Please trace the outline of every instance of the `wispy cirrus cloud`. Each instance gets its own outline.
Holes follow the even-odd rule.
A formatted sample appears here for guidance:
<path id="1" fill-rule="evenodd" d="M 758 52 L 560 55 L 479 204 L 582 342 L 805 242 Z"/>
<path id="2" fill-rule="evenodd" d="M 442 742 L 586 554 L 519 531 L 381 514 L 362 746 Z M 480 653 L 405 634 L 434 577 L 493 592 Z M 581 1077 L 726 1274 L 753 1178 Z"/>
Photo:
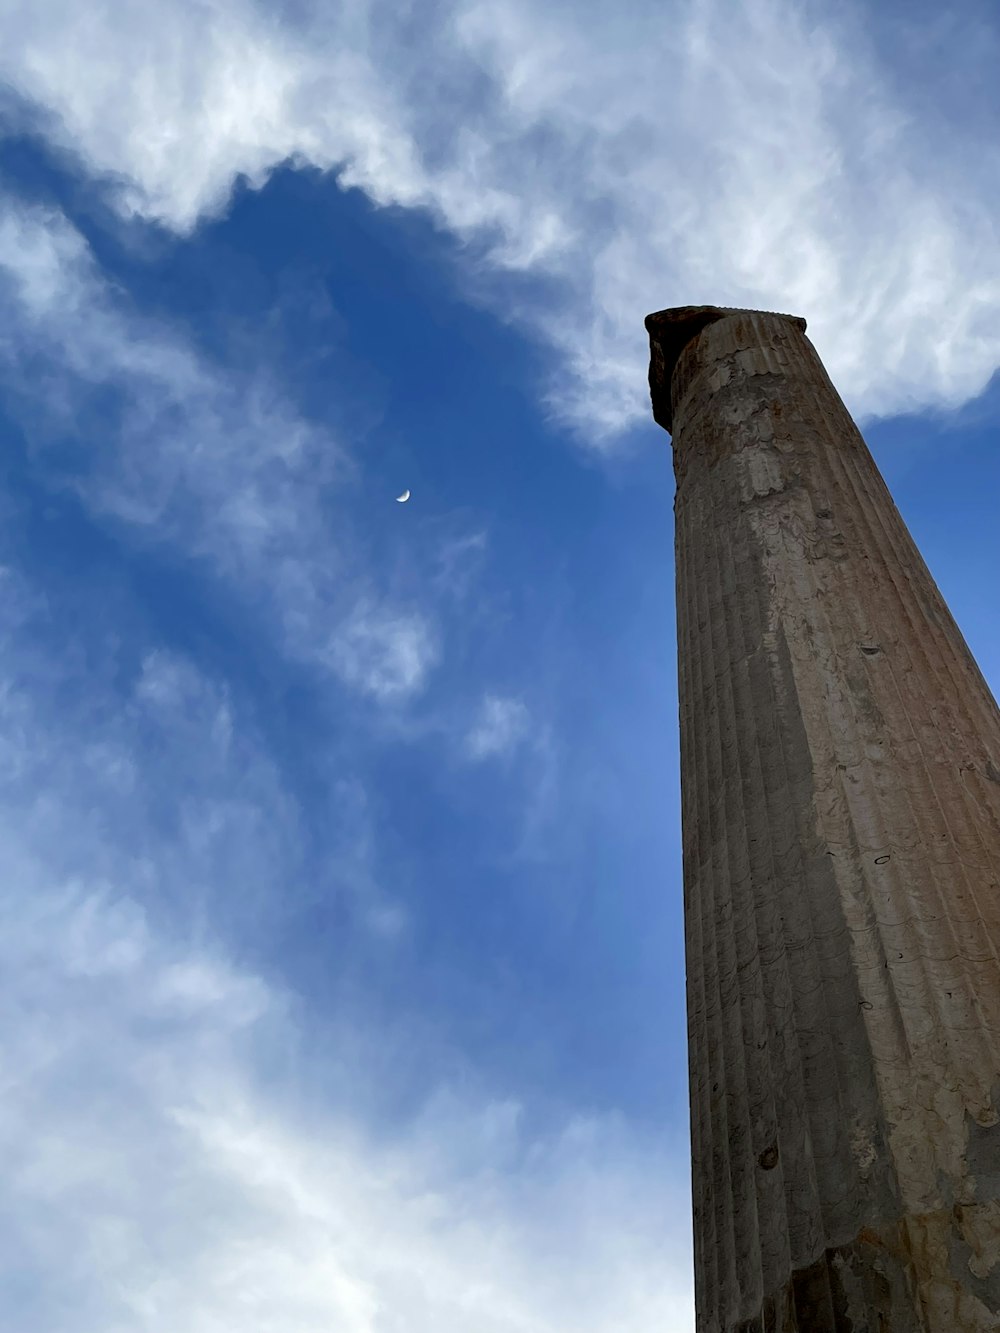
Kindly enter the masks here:
<path id="1" fill-rule="evenodd" d="M 62 0 L 11 6 L 3 62 L 10 85 L 44 113 L 46 132 L 115 180 L 120 207 L 183 231 L 223 206 L 238 175 L 260 184 L 277 163 L 291 159 L 334 170 L 378 203 L 429 209 L 443 226 L 474 246 L 468 274 L 478 297 L 544 336 L 558 352 L 562 368 L 549 385 L 552 408 L 598 445 L 646 415 L 642 315 L 656 305 L 706 300 L 803 312 L 836 382 L 859 415 L 959 404 L 982 390 L 1000 361 L 996 326 L 1000 299 L 994 149 L 972 129 L 955 127 L 923 96 L 925 79 L 912 39 L 924 16 L 895 19 L 893 43 L 875 42 L 860 8 L 831 13 L 794 0 L 756 0 L 737 11 L 717 0 L 681 7 L 588 5 L 535 8 L 514 0 L 488 6 L 461 0 L 429 10 L 419 32 L 399 13 L 375 0 L 332 13 L 300 8 L 278 25 L 244 0 L 204 7 L 179 0 L 156 10 L 98 3 L 83 17 Z M 979 14 L 975 23 L 953 25 L 941 38 L 985 91 L 995 26 Z M 544 280 L 538 291 L 490 279 L 514 271 Z"/>
<path id="2" fill-rule="evenodd" d="M 670 1222 L 667 1199 L 686 1187 L 671 1176 L 661 1146 L 637 1138 L 612 1119 L 572 1117 L 544 1132 L 530 1129 L 523 1106 L 509 1100 L 485 1100 L 442 1086 L 416 1118 L 374 1137 L 348 1108 L 299 1097 L 289 1052 L 321 1034 L 294 1030 L 280 995 L 215 956 L 188 952 L 151 933 L 134 905 L 109 890 L 51 885 L 41 867 L 20 863 L 17 884 L 24 891 L 13 921 L 5 902 L 3 950 L 9 1007 L 0 1034 L 7 1070 L 0 1136 L 10 1168 L 0 1199 L 6 1317 L 24 1333 L 101 1329 L 222 1333 L 251 1326 L 263 1333 L 372 1333 L 475 1328 L 497 1333 L 599 1333 L 659 1325 L 677 1333 L 691 1326 L 683 1314 L 685 1242 Z M 346 1044 L 355 1062 L 380 1036 L 354 1033 Z"/>
<path id="3" fill-rule="evenodd" d="M 388 703 L 407 698 L 420 689 L 438 657 L 439 647 L 423 615 L 415 610 L 393 610 L 385 605 L 373 606 L 361 600 L 334 633 L 328 651 L 333 666 L 343 680 L 379 701 Z"/>
<path id="4" fill-rule="evenodd" d="M 465 747 L 470 759 L 479 760 L 508 755 L 528 737 L 531 716 L 522 700 L 488 693 L 482 701 L 477 719 L 466 736 Z"/>

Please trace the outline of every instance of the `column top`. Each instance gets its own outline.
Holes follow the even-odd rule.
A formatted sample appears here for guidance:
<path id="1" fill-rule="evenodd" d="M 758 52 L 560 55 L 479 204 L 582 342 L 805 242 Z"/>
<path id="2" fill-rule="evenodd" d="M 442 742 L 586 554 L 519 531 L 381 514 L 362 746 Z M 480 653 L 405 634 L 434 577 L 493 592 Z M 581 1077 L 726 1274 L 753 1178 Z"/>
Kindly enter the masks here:
<path id="1" fill-rule="evenodd" d="M 649 377 L 654 420 L 672 434 L 671 378 L 678 359 L 685 346 L 708 325 L 721 319 L 743 314 L 770 314 L 789 321 L 802 333 L 806 330 L 805 318 L 775 312 L 703 305 L 670 308 L 649 314 L 644 322 L 650 338 L 651 355 Z"/>

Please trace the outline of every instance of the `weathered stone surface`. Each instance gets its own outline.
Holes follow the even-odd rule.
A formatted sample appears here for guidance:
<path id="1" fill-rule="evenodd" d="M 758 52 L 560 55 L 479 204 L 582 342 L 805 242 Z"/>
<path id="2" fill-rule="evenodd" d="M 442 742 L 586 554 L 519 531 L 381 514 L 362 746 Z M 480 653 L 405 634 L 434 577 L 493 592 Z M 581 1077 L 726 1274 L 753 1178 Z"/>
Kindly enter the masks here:
<path id="1" fill-rule="evenodd" d="M 999 1333 L 1000 1318 L 1000 712 L 884 485 L 873 460 L 796 317 L 692 306 L 649 316 L 654 415 L 672 431 L 675 465 L 687 973 L 698 1333 Z"/>

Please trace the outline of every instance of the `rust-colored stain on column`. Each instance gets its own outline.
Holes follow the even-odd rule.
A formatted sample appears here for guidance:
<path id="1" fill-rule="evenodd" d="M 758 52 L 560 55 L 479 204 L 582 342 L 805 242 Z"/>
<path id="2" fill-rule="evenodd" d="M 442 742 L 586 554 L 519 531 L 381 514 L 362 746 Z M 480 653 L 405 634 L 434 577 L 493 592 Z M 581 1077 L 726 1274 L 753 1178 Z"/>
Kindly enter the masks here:
<path id="1" fill-rule="evenodd" d="M 1000 712 L 854 425 L 796 316 L 708 306 L 663 311 L 648 317 L 654 417 L 672 433 L 675 466 L 685 908 L 697 1319 L 698 1333 L 1000 1333 Z"/>

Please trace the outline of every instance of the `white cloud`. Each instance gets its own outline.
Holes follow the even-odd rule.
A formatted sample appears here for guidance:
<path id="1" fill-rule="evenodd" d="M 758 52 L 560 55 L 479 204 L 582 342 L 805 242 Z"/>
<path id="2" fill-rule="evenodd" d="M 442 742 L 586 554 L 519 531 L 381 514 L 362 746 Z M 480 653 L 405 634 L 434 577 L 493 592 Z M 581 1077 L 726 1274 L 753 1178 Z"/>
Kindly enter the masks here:
<path id="1" fill-rule="evenodd" d="M 5 1078 L 0 1133 L 7 1168 L 0 1196 L 6 1319 L 22 1333 L 173 1332 L 257 1333 L 467 1333 L 640 1333 L 654 1324 L 672 1333 L 691 1328 L 685 1242 L 673 1212 L 686 1184 L 657 1145 L 610 1119 L 573 1117 L 549 1132 L 530 1131 L 518 1107 L 440 1089 L 416 1119 L 373 1137 L 344 1106 L 304 1099 L 294 1078 L 275 1092 L 274 1054 L 310 1038 L 294 1032 L 282 998 L 216 956 L 191 956 L 153 933 L 126 901 L 85 889 L 58 889 L 39 864 L 24 860 L 5 881 L 3 951 L 7 1000 L 0 1033 Z"/>
<path id="2" fill-rule="evenodd" d="M 466 737 L 466 751 L 472 759 L 477 760 L 508 755 L 527 738 L 529 727 L 529 713 L 524 703 L 520 700 L 489 694 L 482 701 L 478 718 Z"/>
<path id="3" fill-rule="evenodd" d="M 404 700 L 422 688 L 429 671 L 438 658 L 438 647 L 424 617 L 418 612 L 393 610 L 385 606 L 375 606 L 362 599 L 332 638 L 328 650 L 333 667 L 345 681 L 380 701 L 393 702 Z"/>
<path id="4" fill-rule="evenodd" d="M 544 334 L 561 353 L 564 370 L 552 383 L 551 403 L 597 441 L 646 416 L 644 314 L 656 306 L 702 300 L 786 309 L 803 314 L 836 382 L 859 415 L 960 402 L 981 391 L 1000 360 L 997 200 L 989 133 L 944 123 L 918 67 L 889 66 L 855 11 L 828 12 L 793 0 L 756 0 L 736 10 L 716 0 L 681 7 L 639 2 L 628 11 L 602 0 L 587 5 L 459 2 L 424 10 L 419 30 L 395 8 L 372 0 L 330 10 L 298 9 L 279 24 L 243 0 L 161 5 L 96 3 L 83 12 L 62 0 L 8 4 L 2 60 L 10 84 L 49 113 L 49 133 L 120 182 L 120 205 L 183 231 L 224 204 L 237 174 L 259 183 L 286 158 L 334 168 L 378 203 L 430 208 L 444 226 L 485 248 L 486 271 L 527 270 L 548 280 L 545 299 L 502 285 L 483 298 Z M 976 53 L 996 46 L 996 28 L 983 18 L 942 34 L 949 57 L 988 87 L 987 65 Z M 908 51 L 918 12 L 899 28 L 891 52 Z"/>

